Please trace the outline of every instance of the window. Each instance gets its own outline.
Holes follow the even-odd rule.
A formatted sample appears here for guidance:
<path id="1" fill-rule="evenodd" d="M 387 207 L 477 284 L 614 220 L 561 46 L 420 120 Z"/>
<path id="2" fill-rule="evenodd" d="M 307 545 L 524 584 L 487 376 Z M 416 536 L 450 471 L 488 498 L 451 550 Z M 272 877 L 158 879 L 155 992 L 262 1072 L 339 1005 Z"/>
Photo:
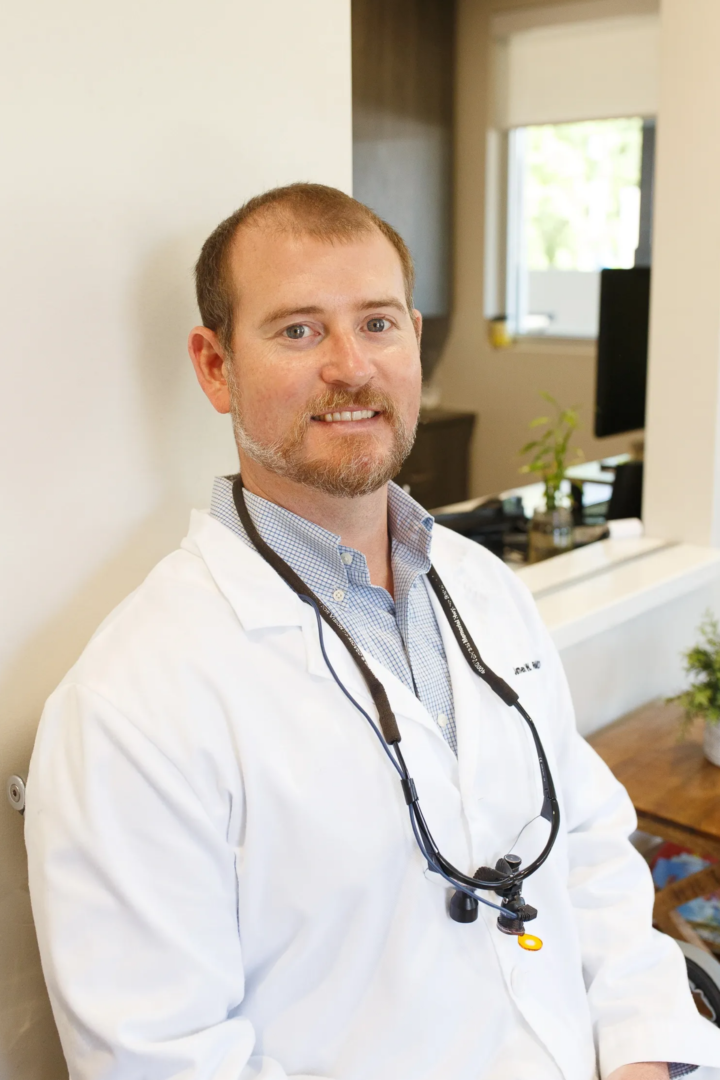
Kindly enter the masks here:
<path id="1" fill-rule="evenodd" d="M 643 122 L 638 117 L 521 127 L 510 130 L 507 265 L 507 289 L 508 311 L 514 333 L 593 338 L 597 334 L 600 270 L 604 268 L 628 268 L 634 266 L 640 225 L 640 192 Z"/>

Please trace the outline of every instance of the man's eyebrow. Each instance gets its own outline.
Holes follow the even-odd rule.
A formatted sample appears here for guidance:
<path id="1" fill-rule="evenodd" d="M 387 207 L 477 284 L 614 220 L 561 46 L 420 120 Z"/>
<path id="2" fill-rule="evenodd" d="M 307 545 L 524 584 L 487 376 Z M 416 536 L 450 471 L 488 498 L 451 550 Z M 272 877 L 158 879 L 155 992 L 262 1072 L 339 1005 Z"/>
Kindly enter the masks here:
<path id="1" fill-rule="evenodd" d="M 322 315 L 325 309 L 317 305 L 309 305 L 304 307 L 284 308 L 273 310 L 261 320 L 263 326 L 289 318 L 298 316 Z M 406 305 L 396 297 L 384 297 L 386 298 L 361 300 L 355 307 L 356 311 L 363 311 L 371 309 L 393 308 L 403 313 L 407 312 Z"/>
<path id="2" fill-rule="evenodd" d="M 320 306 L 312 305 L 310 306 L 276 309 L 263 318 L 262 325 L 265 325 L 295 316 L 322 314 L 323 310 Z"/>
<path id="3" fill-rule="evenodd" d="M 406 314 L 407 310 L 406 304 L 395 297 L 386 297 L 384 298 L 366 300 L 357 305 L 357 310 L 365 310 L 375 308 L 393 308 Z"/>

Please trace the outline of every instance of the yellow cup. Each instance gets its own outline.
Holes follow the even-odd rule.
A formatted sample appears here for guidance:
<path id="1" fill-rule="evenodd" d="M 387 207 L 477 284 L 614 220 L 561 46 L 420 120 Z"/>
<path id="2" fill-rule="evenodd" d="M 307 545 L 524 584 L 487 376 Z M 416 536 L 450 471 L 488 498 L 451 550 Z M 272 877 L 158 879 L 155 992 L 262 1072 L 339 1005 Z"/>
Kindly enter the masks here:
<path id="1" fill-rule="evenodd" d="M 488 325 L 489 340 L 493 348 L 500 349 L 506 348 L 512 345 L 513 340 L 508 330 L 508 320 L 506 315 L 499 315 L 490 319 Z"/>

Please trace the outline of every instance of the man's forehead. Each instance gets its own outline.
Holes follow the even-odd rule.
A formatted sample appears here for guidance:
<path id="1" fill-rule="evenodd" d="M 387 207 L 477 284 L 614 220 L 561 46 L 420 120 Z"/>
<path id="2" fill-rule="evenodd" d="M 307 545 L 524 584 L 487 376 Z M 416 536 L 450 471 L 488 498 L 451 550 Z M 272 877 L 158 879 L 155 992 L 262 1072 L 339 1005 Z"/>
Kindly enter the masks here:
<path id="1" fill-rule="evenodd" d="M 286 280 L 289 274 L 310 277 L 312 273 L 325 271 L 351 274 L 356 270 L 374 277 L 393 275 L 402 281 L 403 273 L 399 254 L 387 238 L 375 227 L 348 237 L 318 236 L 297 226 L 290 228 L 279 227 L 277 223 L 251 223 L 241 226 L 234 238 L 230 253 L 230 265 L 235 283 L 246 285 L 258 272 L 266 276 Z"/>

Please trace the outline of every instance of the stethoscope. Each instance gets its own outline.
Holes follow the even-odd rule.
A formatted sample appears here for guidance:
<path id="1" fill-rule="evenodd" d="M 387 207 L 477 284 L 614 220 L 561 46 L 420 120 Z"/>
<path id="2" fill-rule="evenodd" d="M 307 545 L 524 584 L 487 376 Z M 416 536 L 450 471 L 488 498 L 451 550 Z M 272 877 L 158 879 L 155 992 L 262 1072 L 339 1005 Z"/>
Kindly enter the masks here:
<path id="1" fill-rule="evenodd" d="M 543 794 L 543 804 L 539 815 L 550 823 L 549 836 L 541 853 L 525 868 L 521 870 L 521 857 L 511 853 L 498 860 L 494 869 L 482 865 L 471 878 L 453 866 L 439 851 L 422 812 L 416 787 L 400 750 L 401 735 L 384 687 L 369 667 L 359 647 L 333 613 L 312 591 L 295 572 L 261 537 L 251 518 L 244 499 L 242 479 L 238 475 L 233 482 L 233 498 L 240 519 L 248 537 L 258 552 L 298 596 L 314 610 L 317 622 L 320 646 L 325 663 L 339 688 L 369 723 L 399 776 L 415 839 L 429 869 L 444 878 L 455 890 L 449 905 L 449 916 L 458 923 L 470 923 L 477 919 L 479 902 L 499 911 L 497 926 L 503 933 L 516 936 L 523 948 L 534 951 L 542 947 L 541 939 L 525 933 L 525 923 L 536 918 L 537 910 L 526 902 L 521 894 L 522 883 L 545 863 L 553 847 L 559 830 L 560 814 L 552 776 L 536 726 L 520 703 L 518 694 L 483 662 L 470 634 L 435 568 L 431 566 L 427 576 L 465 657 L 474 672 L 508 705 L 517 709 L 530 730 L 538 758 Z M 378 725 L 344 686 L 328 658 L 323 635 L 323 620 L 336 632 L 356 662 L 371 695 L 378 715 Z M 477 890 L 494 892 L 503 899 L 500 906 L 479 895 Z"/>

